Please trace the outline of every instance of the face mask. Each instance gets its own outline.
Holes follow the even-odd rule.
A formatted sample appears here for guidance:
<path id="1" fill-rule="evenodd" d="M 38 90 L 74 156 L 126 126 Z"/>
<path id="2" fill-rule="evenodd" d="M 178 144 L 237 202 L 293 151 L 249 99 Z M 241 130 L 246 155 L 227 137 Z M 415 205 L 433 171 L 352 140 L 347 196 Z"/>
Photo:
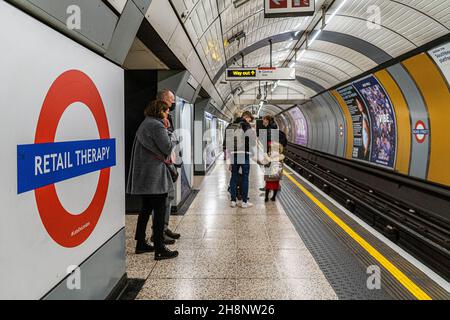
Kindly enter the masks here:
<path id="1" fill-rule="evenodd" d="M 170 110 L 171 112 L 175 110 L 176 106 L 176 104 L 174 103 L 170 106 Z"/>

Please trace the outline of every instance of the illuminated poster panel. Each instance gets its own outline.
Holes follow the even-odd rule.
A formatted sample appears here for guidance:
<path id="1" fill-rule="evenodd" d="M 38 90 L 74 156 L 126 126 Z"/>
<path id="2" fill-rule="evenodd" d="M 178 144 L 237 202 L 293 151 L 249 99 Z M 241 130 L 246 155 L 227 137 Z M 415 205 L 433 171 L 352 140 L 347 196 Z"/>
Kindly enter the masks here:
<path id="1" fill-rule="evenodd" d="M 395 116 L 394 110 L 391 101 L 382 86 L 375 77 L 369 75 L 369 77 L 358 82 L 355 82 L 354 85 L 365 101 L 371 121 L 371 133 L 372 137 L 371 148 L 371 155 L 370 162 L 393 168 L 395 163 L 396 151 L 396 138 L 397 134 Z"/>
<path id="2" fill-rule="evenodd" d="M 304 146 L 306 146 L 308 141 L 308 129 L 306 120 L 303 114 L 300 109 L 296 108 L 292 108 L 294 109 L 289 110 L 289 112 L 294 122 L 294 129 L 293 127 L 294 132 L 293 133 L 294 143 Z"/>
<path id="3" fill-rule="evenodd" d="M 370 161 L 370 147 L 371 141 L 370 120 L 368 111 L 363 99 L 352 84 L 337 90 L 345 102 L 349 110 L 352 119 L 354 136 L 353 137 L 353 145 L 352 158 L 366 161 Z"/>
<path id="4" fill-rule="evenodd" d="M 176 101 L 177 107 L 180 111 L 180 128 L 183 134 L 179 137 L 181 141 L 180 143 L 182 152 L 182 158 L 183 164 L 181 168 L 181 176 L 180 180 L 181 184 L 181 200 L 185 199 L 189 195 L 191 188 L 192 183 L 191 179 L 192 171 L 192 139 L 191 141 L 192 133 L 192 110 L 193 106 L 184 100 L 176 96 Z"/>
<path id="5" fill-rule="evenodd" d="M 450 42 L 447 43 L 439 46 L 433 49 L 428 52 L 442 73 L 447 82 L 450 91 Z"/>
<path id="6" fill-rule="evenodd" d="M 391 102 L 387 94 L 382 86 L 374 76 L 368 77 L 337 90 L 348 106 L 353 121 L 354 139 L 352 158 L 367 161 L 375 164 L 393 168 L 395 163 L 397 144 L 397 133 L 395 113 Z"/>

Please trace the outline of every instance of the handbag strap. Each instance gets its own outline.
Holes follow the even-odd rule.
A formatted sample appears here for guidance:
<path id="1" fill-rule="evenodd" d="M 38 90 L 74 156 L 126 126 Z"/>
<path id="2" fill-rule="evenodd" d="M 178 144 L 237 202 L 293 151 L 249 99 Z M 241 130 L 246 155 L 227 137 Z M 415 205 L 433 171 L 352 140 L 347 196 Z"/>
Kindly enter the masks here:
<path id="1" fill-rule="evenodd" d="M 149 149 L 147 149 L 153 156 L 155 159 L 160 161 L 161 162 L 165 163 L 167 165 L 172 165 L 173 163 L 171 159 L 169 160 L 167 160 L 161 157 L 151 150 Z"/>

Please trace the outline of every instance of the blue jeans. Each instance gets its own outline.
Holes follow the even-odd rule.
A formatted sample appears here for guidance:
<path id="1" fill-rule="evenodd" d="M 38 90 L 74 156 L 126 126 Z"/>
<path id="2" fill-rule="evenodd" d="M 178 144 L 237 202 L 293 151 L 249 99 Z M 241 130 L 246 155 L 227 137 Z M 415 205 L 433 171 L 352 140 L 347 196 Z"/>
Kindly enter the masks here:
<path id="1" fill-rule="evenodd" d="M 239 169 L 242 168 L 242 176 L 241 193 L 243 202 L 246 203 L 248 200 L 249 178 L 250 167 L 250 163 L 248 159 L 246 159 L 244 164 L 237 164 L 237 160 L 232 165 L 232 174 L 230 183 L 231 201 L 237 201 L 237 187 L 238 181 Z"/>

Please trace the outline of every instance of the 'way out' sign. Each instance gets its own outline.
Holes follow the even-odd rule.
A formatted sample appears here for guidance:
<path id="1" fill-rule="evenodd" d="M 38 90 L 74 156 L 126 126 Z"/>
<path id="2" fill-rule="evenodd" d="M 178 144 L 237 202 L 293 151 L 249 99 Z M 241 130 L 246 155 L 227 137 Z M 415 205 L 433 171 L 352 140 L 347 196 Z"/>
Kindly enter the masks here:
<path id="1" fill-rule="evenodd" d="M 226 70 L 226 81 L 271 81 L 284 80 L 286 81 L 295 80 L 295 68 L 265 68 L 262 67 L 258 68 L 231 68 Z"/>

